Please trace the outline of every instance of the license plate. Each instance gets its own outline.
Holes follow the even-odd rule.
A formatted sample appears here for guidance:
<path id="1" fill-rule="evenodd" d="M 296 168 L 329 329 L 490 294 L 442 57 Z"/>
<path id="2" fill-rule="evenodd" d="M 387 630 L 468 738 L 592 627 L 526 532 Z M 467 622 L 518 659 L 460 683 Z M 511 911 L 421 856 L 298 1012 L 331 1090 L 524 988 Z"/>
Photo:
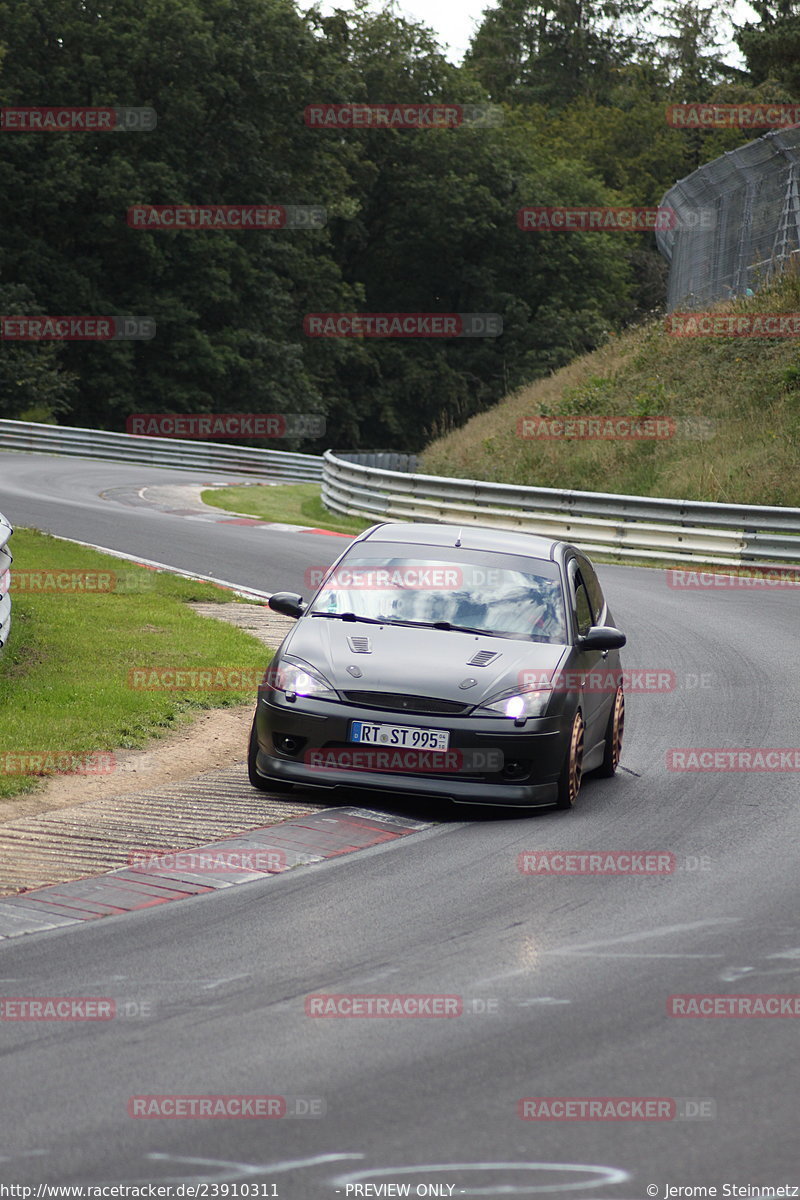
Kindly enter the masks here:
<path id="1" fill-rule="evenodd" d="M 370 745 L 444 751 L 449 748 L 449 732 L 445 731 L 408 726 L 397 726 L 359 721 L 352 721 L 350 732 L 351 742 Z"/>

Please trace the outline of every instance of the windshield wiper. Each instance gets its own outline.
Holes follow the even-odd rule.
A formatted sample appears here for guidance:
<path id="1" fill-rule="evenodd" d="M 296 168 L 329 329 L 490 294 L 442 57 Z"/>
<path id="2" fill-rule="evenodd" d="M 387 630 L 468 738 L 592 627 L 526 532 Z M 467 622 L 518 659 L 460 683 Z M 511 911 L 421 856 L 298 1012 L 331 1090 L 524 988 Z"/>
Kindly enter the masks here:
<path id="1" fill-rule="evenodd" d="M 357 622 L 396 626 L 423 628 L 472 633 L 481 636 L 522 638 L 528 636 L 518 633 L 496 632 L 476 627 L 471 627 L 453 624 L 448 621 L 423 622 L 405 619 L 382 617 L 369 617 L 356 614 L 352 612 L 337 613 L 321 612 L 310 612 L 309 616 L 353 622 Z"/>
<path id="2" fill-rule="evenodd" d="M 420 622 L 409 620 L 394 620 L 388 619 L 381 623 L 389 624 L 438 629 L 448 631 L 465 632 L 482 636 L 504 639 L 531 641 L 553 644 L 553 639 L 548 636 L 518 631 L 494 631 L 482 628 L 453 624 L 447 621 L 425 622 Z"/>
<path id="3" fill-rule="evenodd" d="M 495 637 L 504 635 L 480 628 L 455 625 L 446 620 L 430 622 L 416 621 L 408 619 L 390 619 L 384 620 L 385 624 L 451 631 L 467 632 L 485 636 Z"/>
<path id="4" fill-rule="evenodd" d="M 309 615 L 313 617 L 322 617 L 328 619 L 337 619 L 345 621 L 381 624 L 388 623 L 383 619 L 358 615 L 352 612 L 337 613 L 320 611 L 321 612 L 311 612 Z"/>
<path id="5" fill-rule="evenodd" d="M 449 631 L 453 631 L 466 632 L 490 637 L 503 636 L 502 634 L 483 628 L 465 626 L 461 625 L 453 624 L 447 621 L 434 622 L 432 627 Z"/>

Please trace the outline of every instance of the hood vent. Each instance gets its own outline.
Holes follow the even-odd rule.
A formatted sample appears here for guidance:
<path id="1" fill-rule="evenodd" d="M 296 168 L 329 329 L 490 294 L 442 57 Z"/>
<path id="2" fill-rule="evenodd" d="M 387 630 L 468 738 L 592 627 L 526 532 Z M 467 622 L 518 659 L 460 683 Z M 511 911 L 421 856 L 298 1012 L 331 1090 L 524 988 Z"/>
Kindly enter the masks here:
<path id="1" fill-rule="evenodd" d="M 353 653 L 360 654 L 367 654 L 372 653 L 370 637 L 361 635 L 363 636 L 348 636 L 347 641 L 349 646 Z"/>
<path id="2" fill-rule="evenodd" d="M 499 652 L 487 650 L 483 650 L 477 652 L 467 663 L 467 665 L 479 667 L 484 667 L 488 665 L 500 656 Z"/>

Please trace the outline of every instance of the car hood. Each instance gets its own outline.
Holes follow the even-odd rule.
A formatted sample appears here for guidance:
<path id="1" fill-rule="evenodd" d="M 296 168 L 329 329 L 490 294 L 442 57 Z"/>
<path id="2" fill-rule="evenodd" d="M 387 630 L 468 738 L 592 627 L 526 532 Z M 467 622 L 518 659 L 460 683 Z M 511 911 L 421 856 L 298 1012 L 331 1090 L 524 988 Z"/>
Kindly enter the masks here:
<path id="1" fill-rule="evenodd" d="M 530 672 L 546 681 L 569 651 L 567 646 L 460 632 L 306 617 L 299 620 L 279 651 L 298 658 L 319 669 L 338 690 L 391 692 L 449 700 L 474 706 L 497 694 L 520 689 L 521 672 Z M 491 659 L 484 665 L 473 661 L 476 655 Z M 347 668 L 356 668 L 362 675 L 356 676 Z M 468 687 L 459 686 L 469 680 L 476 681 Z"/>

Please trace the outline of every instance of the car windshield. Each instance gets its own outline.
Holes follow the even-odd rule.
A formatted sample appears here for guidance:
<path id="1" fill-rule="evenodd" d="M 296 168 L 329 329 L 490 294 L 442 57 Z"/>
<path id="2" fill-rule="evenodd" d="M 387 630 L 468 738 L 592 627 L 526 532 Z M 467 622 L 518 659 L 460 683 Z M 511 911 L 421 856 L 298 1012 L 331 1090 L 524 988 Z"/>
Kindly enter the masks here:
<path id="1" fill-rule="evenodd" d="M 555 563 L 476 552 L 469 556 L 425 558 L 402 555 L 366 553 L 360 550 L 346 556 L 325 580 L 308 611 L 310 615 L 335 617 L 346 614 L 367 619 L 461 628 L 493 635 L 557 643 L 566 642 L 565 616 L 560 576 Z"/>

